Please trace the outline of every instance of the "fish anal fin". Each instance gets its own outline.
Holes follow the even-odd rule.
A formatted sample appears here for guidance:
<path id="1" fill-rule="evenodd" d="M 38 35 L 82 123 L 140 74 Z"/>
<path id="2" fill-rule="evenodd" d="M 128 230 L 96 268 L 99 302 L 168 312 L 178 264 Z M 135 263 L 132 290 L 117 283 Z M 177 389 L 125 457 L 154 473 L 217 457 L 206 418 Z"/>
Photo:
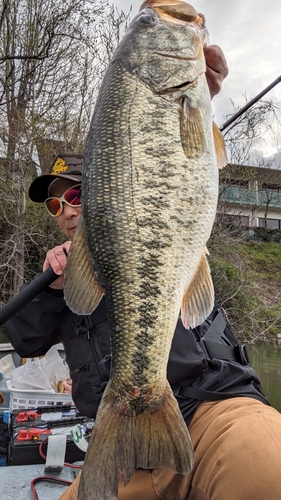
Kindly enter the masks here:
<path id="1" fill-rule="evenodd" d="M 228 162 L 227 154 L 226 151 L 224 138 L 220 130 L 214 122 L 213 123 L 213 132 L 214 142 L 217 159 L 218 168 L 220 169 L 226 166 Z"/>
<path id="2" fill-rule="evenodd" d="M 197 271 L 190 285 L 183 296 L 181 308 L 181 317 L 183 325 L 187 328 L 193 328 L 201 324 L 206 319 L 213 309 L 214 305 L 214 289 L 209 265 L 205 254 L 203 254 L 200 261 Z"/>
<path id="3" fill-rule="evenodd" d="M 206 150 L 206 141 L 203 124 L 202 115 L 200 109 L 192 107 L 188 98 L 183 98 L 181 115 L 180 116 L 180 130 L 182 146 L 185 154 L 187 158 L 199 158 L 203 155 Z"/>
<path id="4" fill-rule="evenodd" d="M 173 470 L 180 474 L 185 474 L 191 470 L 193 463 L 193 448 L 188 431 L 170 387 L 166 384 L 162 400 L 158 406 L 139 413 L 134 410 L 129 411 L 126 403 L 119 402 L 116 398 L 116 392 L 112 393 L 109 382 L 106 392 L 100 404 L 84 463 L 78 493 L 78 500 L 83 500 L 87 498 L 100 499 L 114 499 L 120 496 L 121 491 L 125 487 L 129 498 L 130 485 L 129 483 L 138 468 L 145 469 L 165 468 Z"/>
<path id="5" fill-rule="evenodd" d="M 75 231 L 74 238 L 70 248 L 65 271 L 64 282 L 64 296 L 67 304 L 70 309 L 77 314 L 84 315 L 90 314 L 95 310 L 103 296 L 104 292 L 95 275 L 95 272 L 90 253 L 86 241 L 82 215 Z"/>

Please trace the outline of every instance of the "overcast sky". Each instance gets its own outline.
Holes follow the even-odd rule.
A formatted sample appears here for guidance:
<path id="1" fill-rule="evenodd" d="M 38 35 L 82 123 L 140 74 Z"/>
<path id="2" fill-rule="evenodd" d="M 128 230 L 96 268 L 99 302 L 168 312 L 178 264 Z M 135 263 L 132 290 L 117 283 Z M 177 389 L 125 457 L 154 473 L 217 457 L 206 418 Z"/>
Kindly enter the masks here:
<path id="1" fill-rule="evenodd" d="M 221 93 L 214 99 L 213 108 L 216 122 L 219 126 L 225 121 L 224 117 L 233 111 L 230 99 L 238 106 L 245 105 L 244 93 L 249 99 L 257 95 L 281 75 L 281 0 L 193 0 L 192 4 L 198 12 L 202 12 L 206 17 L 211 43 L 219 45 L 223 50 L 227 58 L 229 69 L 229 75 L 225 81 Z M 142 1 L 115 0 L 113 5 L 127 12 L 132 4 L 134 17 L 137 13 Z M 274 97 L 281 101 L 281 82 L 267 96 Z"/>

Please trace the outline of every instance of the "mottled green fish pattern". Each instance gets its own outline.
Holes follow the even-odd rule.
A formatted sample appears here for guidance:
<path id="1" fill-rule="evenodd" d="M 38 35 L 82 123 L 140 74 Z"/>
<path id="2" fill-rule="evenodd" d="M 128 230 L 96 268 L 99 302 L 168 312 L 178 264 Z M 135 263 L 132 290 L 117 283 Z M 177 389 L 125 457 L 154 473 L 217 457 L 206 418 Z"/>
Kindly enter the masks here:
<path id="1" fill-rule="evenodd" d="M 193 463 L 193 450 L 188 431 L 166 378 L 167 363 L 172 340 L 180 309 L 183 323 L 188 328 L 200 324 L 212 310 L 214 301 L 213 285 L 205 253 L 216 211 L 218 192 L 218 166 L 214 144 L 210 98 L 205 76 L 205 62 L 203 52 L 206 34 L 194 9 L 186 4 L 191 12 L 190 20 L 183 25 L 163 19 L 157 10 L 147 7 L 137 15 L 115 53 L 106 73 L 98 98 L 86 144 L 84 160 L 82 216 L 71 247 L 65 278 L 65 297 L 70 308 L 80 314 L 91 314 L 105 293 L 108 310 L 111 340 L 112 364 L 110 380 L 100 405 L 84 465 L 79 491 L 79 500 L 117 499 L 118 484 L 127 485 L 137 469 L 169 468 L 180 474 L 188 473 Z"/>

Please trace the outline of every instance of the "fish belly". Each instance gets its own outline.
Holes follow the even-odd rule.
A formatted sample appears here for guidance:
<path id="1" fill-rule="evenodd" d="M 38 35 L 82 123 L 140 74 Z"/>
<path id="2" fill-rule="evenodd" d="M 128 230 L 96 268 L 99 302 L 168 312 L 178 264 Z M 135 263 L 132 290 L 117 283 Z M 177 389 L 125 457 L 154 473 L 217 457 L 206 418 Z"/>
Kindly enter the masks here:
<path id="1" fill-rule="evenodd" d="M 83 188 L 83 214 L 86 230 L 86 236 L 98 278 L 105 290 L 109 316 L 112 353 L 112 370 L 110 380 L 100 406 L 94 430 L 84 465 L 78 499 L 94 499 L 117 498 L 119 480 L 127 484 L 137 468 L 168 468 L 180 473 L 187 473 L 192 465 L 192 447 L 188 432 L 166 378 L 167 361 L 184 291 L 192 280 L 211 230 L 216 208 L 217 194 L 217 176 L 212 155 L 205 154 L 199 161 L 188 159 L 182 148 L 179 127 L 179 109 L 177 104 L 168 102 L 153 93 L 116 65 L 111 76 L 103 87 L 92 123 L 85 151 L 85 174 Z"/>

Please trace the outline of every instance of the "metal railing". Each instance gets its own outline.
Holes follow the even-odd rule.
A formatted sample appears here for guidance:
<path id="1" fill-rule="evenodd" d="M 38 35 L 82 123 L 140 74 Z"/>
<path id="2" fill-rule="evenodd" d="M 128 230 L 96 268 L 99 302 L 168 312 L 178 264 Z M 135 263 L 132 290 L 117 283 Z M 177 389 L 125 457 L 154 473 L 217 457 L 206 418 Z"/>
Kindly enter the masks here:
<path id="1" fill-rule="evenodd" d="M 219 192 L 219 202 L 226 202 L 238 204 L 242 205 L 261 206 L 268 206 L 277 208 L 281 208 L 281 193 L 277 191 L 269 190 L 250 190 L 245 188 L 239 187 L 227 186 L 225 187 L 221 186 Z"/>

